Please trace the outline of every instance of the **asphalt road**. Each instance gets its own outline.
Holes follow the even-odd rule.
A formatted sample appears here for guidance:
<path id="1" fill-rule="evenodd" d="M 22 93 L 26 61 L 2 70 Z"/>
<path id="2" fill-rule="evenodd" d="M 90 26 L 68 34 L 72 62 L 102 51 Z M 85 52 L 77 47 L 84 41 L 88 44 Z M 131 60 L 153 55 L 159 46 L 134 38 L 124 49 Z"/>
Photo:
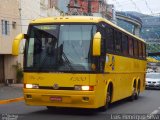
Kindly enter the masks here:
<path id="1" fill-rule="evenodd" d="M 7 120 L 55 120 L 109 120 L 107 119 L 117 120 L 124 119 L 128 120 L 128 119 L 125 115 L 132 115 L 128 118 L 131 118 L 131 120 L 138 120 L 137 116 L 134 115 L 138 115 L 142 119 L 147 120 L 143 118 L 143 114 L 145 117 L 146 115 L 155 114 L 155 115 L 159 114 L 159 115 L 154 118 L 155 120 L 159 120 L 160 118 L 160 90 L 146 90 L 145 92 L 141 93 L 139 99 L 132 102 L 131 102 L 126 99 L 122 100 L 111 105 L 109 109 L 105 112 L 99 112 L 91 110 L 71 109 L 63 108 L 56 109 L 52 111 L 48 111 L 46 107 L 40 107 L 26 106 L 24 102 L 19 102 L 7 104 L 0 105 L 0 115 L 1 113 L 0 120 Z M 5 118 L 10 118 L 8 119 L 3 119 Z"/>
<path id="2" fill-rule="evenodd" d="M 0 85 L 0 100 L 10 99 L 19 98 L 17 97 L 22 97 L 23 96 L 22 85 L 24 84 L 13 84 L 12 86 L 8 86 Z"/>

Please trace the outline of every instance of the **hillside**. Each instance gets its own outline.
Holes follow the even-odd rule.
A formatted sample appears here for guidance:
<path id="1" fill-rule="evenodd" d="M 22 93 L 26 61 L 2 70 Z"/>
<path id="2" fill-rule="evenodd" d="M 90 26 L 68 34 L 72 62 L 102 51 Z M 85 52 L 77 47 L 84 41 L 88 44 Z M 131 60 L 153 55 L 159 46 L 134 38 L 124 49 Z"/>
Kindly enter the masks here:
<path id="1" fill-rule="evenodd" d="M 160 16 L 152 16 L 146 15 L 136 12 L 126 12 L 129 13 L 138 17 L 142 20 L 142 24 L 141 37 L 148 43 L 147 50 L 149 52 L 159 52 L 160 50 Z"/>

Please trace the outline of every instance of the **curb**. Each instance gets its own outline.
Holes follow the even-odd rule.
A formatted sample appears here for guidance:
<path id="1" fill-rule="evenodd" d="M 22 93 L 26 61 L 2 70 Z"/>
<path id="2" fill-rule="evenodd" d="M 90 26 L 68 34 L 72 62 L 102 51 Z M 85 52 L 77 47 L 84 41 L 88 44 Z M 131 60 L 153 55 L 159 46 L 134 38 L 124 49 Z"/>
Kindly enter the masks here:
<path id="1" fill-rule="evenodd" d="M 5 100 L 0 100 L 0 104 L 5 104 L 14 102 L 23 101 L 24 99 L 24 97 L 20 97 L 20 98 L 11 99 Z"/>

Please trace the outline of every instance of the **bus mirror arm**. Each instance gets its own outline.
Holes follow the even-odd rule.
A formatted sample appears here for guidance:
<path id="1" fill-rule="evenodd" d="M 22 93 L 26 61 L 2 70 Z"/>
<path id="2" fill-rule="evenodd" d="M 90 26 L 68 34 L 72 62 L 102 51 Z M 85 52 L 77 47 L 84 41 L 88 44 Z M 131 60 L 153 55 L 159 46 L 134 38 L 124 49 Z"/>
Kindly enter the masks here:
<path id="1" fill-rule="evenodd" d="M 97 56 L 97 57 L 101 55 L 101 36 L 100 32 L 96 32 L 98 33 L 95 33 L 93 40 L 93 50 L 92 54 L 93 56 Z"/>
<path id="2" fill-rule="evenodd" d="M 18 56 L 19 52 L 19 48 L 20 44 L 23 39 L 27 38 L 27 35 L 25 34 L 21 34 L 23 33 L 19 34 L 14 38 L 12 46 L 12 55 L 17 56 Z"/>

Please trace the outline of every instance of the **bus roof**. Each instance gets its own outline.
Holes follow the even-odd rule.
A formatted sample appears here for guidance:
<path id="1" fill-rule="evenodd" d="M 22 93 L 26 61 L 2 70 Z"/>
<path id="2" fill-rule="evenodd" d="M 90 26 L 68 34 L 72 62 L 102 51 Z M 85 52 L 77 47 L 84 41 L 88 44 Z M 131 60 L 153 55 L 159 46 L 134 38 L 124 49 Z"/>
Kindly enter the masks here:
<path id="1" fill-rule="evenodd" d="M 76 22 L 74 23 L 79 22 L 86 22 L 97 23 L 103 19 L 104 18 L 99 17 L 87 16 L 60 16 L 58 17 L 53 17 L 43 18 L 37 19 L 32 21 L 31 23 L 54 23 L 52 22 L 57 23 L 67 23 L 74 22 L 72 23 Z"/>
<path id="2" fill-rule="evenodd" d="M 55 23 L 97 23 L 102 21 L 107 23 L 113 27 L 127 34 L 128 34 L 133 37 L 142 41 L 142 42 L 146 42 L 144 40 L 132 34 L 120 27 L 119 27 L 108 20 L 101 17 L 87 16 L 59 16 L 57 17 L 40 18 L 38 19 L 32 20 L 30 24 L 40 24 Z"/>

